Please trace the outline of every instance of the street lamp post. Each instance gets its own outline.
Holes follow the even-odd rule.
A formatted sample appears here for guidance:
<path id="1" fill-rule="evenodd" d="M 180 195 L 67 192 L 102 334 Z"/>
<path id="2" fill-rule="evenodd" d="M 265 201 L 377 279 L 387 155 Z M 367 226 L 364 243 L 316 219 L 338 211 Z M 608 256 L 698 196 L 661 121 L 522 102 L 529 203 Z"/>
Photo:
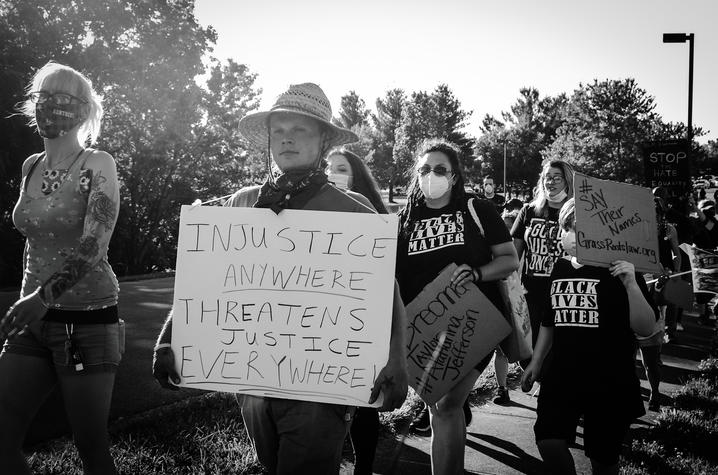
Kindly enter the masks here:
<path id="1" fill-rule="evenodd" d="M 692 119 L 693 85 L 693 70 L 694 48 L 694 34 L 676 33 L 663 33 L 663 43 L 685 43 L 687 40 L 689 44 L 689 57 L 688 102 L 688 117 L 687 132 L 689 151 L 691 146 L 693 136 Z"/>
<path id="2" fill-rule="evenodd" d="M 507 188 L 506 169 L 507 162 L 506 157 L 507 157 L 506 150 L 506 143 L 504 140 L 503 149 L 503 188 L 504 198 L 507 202 L 508 200 Z"/>

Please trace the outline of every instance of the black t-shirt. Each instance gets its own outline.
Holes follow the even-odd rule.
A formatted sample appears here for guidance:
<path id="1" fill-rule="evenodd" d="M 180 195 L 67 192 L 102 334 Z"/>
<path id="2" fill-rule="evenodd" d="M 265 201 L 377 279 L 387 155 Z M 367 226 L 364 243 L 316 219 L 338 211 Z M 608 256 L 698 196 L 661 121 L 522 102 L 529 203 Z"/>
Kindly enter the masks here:
<path id="1" fill-rule="evenodd" d="M 555 261 L 564 254 L 563 247 L 559 238 L 558 216 L 560 209 L 547 207 L 547 216 L 540 216 L 534 206 L 525 205 L 519 212 L 511 231 L 511 236 L 516 239 L 522 239 L 525 243 L 523 275 L 524 283 L 535 277 L 546 278 L 551 274 L 551 270 Z"/>
<path id="2" fill-rule="evenodd" d="M 484 195 L 480 195 L 481 198 L 486 200 L 492 202 L 496 208 L 498 212 L 501 212 L 505 203 L 505 199 L 503 195 L 497 194 L 496 193 L 490 198 L 489 198 Z"/>
<path id="3" fill-rule="evenodd" d="M 610 398 L 602 400 L 601 404 L 611 403 L 614 394 L 629 410 L 638 412 L 642 407 L 639 382 L 634 370 L 635 335 L 630 327 L 628 298 L 625 288 L 619 279 L 611 276 L 608 269 L 594 266 L 576 266 L 567 258 L 561 258 L 555 263 L 550 279 L 550 291 L 541 325 L 554 328 L 551 365 L 543 375 L 543 383 L 563 387 L 568 386 L 575 390 L 586 391 L 587 397 Z M 638 274 L 636 280 L 643 294 L 649 303 L 648 291 L 642 275 Z"/>
<path id="4" fill-rule="evenodd" d="M 483 229 L 483 238 L 468 209 L 456 209 L 451 205 L 438 209 L 432 209 L 425 206 L 419 208 L 409 225 L 409 236 L 400 236 L 397 249 L 397 277 L 403 301 L 407 304 L 413 300 L 425 286 L 435 279 L 444 267 L 453 262 L 459 265 L 465 263 L 475 267 L 485 264 L 492 259 L 490 246 L 511 241 L 510 237 L 504 223 L 491 203 L 480 199 L 471 199 Z M 496 282 L 480 282 L 478 286 L 487 297 L 497 305 L 495 298 L 498 294 Z"/>

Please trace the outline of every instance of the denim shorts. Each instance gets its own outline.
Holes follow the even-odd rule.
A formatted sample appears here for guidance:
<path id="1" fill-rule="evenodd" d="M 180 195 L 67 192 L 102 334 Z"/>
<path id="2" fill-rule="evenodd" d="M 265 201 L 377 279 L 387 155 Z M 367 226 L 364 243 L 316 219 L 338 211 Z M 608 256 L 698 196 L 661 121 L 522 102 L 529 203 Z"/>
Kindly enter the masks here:
<path id="1" fill-rule="evenodd" d="M 116 323 L 101 324 L 68 324 L 57 322 L 49 322 L 40 320 L 31 324 L 23 331 L 5 342 L 2 351 L 15 354 L 44 358 L 53 365 L 58 373 L 69 374 L 78 374 L 94 372 L 116 372 L 118 366 L 125 348 L 125 326 L 122 320 Z M 67 350 L 68 334 L 71 330 L 72 344 L 78 349 L 81 356 L 82 370 L 78 371 Z"/>

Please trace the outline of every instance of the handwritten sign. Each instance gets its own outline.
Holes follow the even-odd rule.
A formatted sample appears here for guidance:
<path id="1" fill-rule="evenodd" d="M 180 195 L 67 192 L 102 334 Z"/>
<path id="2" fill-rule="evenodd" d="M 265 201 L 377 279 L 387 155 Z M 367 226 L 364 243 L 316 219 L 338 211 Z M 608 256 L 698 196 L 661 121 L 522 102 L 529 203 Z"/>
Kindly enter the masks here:
<path id="1" fill-rule="evenodd" d="M 452 264 L 445 268 L 437 278 L 423 289 L 421 293 L 406 307 L 408 321 L 407 346 L 409 383 L 423 400 L 431 404 L 436 402 L 454 386 L 511 332 L 511 328 L 502 314 L 474 284 L 470 283 L 465 286 L 451 286 L 450 281 L 456 265 Z M 443 334 L 443 344 L 436 350 Z"/>
<path id="2" fill-rule="evenodd" d="M 393 303 L 397 219 L 394 215 L 287 210 L 277 215 L 267 209 L 182 206 L 175 282 L 172 345 L 181 378 L 181 386 L 272 397 L 366 406 L 374 381 L 388 359 Z"/>
<path id="3" fill-rule="evenodd" d="M 684 197 L 692 190 L 689 150 L 688 143 L 685 139 L 675 140 L 657 141 L 644 144 L 642 148 L 643 154 L 645 178 L 645 185 L 652 189 L 660 185 L 666 190 L 668 197 Z"/>
<path id="4" fill-rule="evenodd" d="M 607 267 L 615 260 L 626 260 L 634 264 L 636 270 L 643 272 L 660 272 L 658 245 L 658 230 L 653 196 L 650 189 L 633 185 L 597 179 L 577 172 L 574 176 L 574 182 L 576 230 L 576 246 L 577 258 L 581 263 Z"/>

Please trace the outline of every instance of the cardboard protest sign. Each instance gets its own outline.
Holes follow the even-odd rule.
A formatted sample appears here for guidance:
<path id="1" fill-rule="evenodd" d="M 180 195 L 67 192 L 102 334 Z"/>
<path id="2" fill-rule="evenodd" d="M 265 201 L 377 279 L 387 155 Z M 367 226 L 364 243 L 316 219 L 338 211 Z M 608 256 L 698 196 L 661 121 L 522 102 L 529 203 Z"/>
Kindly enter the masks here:
<path id="1" fill-rule="evenodd" d="M 692 190 L 691 177 L 691 169 L 688 142 L 684 139 L 651 142 L 642 145 L 644 165 L 645 185 L 652 189 L 659 186 L 665 189 L 668 197 L 684 197 Z"/>
<path id="2" fill-rule="evenodd" d="M 650 189 L 633 185 L 597 179 L 577 172 L 574 176 L 575 212 L 576 224 L 576 251 L 579 262 L 598 266 L 607 267 L 615 260 L 625 260 L 634 264 L 636 271 L 645 272 L 660 272 L 658 245 L 658 229 L 653 196 Z"/>
<path id="3" fill-rule="evenodd" d="M 715 252 L 706 250 L 692 246 L 684 242 L 680 247 L 688 256 L 692 269 L 692 274 L 693 292 L 700 292 L 718 294 L 718 256 Z"/>
<path id="4" fill-rule="evenodd" d="M 418 296 L 406 307 L 408 323 L 407 344 L 409 383 L 426 403 L 434 403 L 453 387 L 511 332 L 511 328 L 502 314 L 473 283 L 462 286 L 450 285 L 451 275 L 457 266 L 452 264 L 444 269 L 436 279 L 426 286 Z M 443 343 L 437 351 L 438 344 L 443 338 Z"/>
<path id="5" fill-rule="evenodd" d="M 388 360 L 393 304 L 397 218 L 391 215 L 294 210 L 284 210 L 278 215 L 267 209 L 182 206 L 175 282 L 172 345 L 182 386 L 263 396 L 362 406 L 366 407 L 375 378 Z"/>

